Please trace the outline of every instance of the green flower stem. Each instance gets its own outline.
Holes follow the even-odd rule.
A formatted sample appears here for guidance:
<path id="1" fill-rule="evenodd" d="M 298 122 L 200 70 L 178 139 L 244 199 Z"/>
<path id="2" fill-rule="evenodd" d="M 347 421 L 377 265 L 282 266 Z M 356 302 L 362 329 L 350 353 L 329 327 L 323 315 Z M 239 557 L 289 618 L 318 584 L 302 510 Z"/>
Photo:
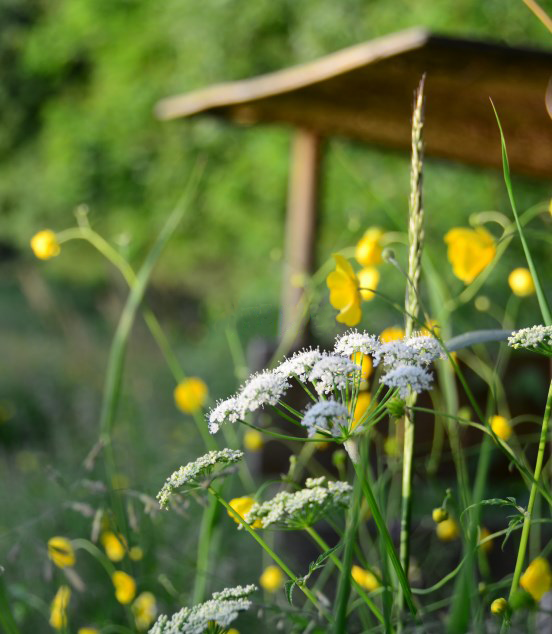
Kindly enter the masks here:
<path id="1" fill-rule="evenodd" d="M 207 571 L 209 567 L 210 549 L 212 534 L 214 529 L 217 511 L 217 501 L 213 498 L 209 498 L 209 502 L 202 515 L 199 533 L 199 539 L 196 558 L 196 572 L 194 584 L 193 599 L 194 604 L 200 603 L 204 600 L 207 577 Z"/>
<path id="2" fill-rule="evenodd" d="M 383 616 L 381 612 L 362 587 L 353 579 L 352 580 L 356 591 L 366 604 L 380 623 L 384 622 Z M 330 550 L 330 546 L 325 541 L 317 532 L 316 530 L 311 527 L 305 527 L 304 529 L 318 546 L 319 546 L 324 553 Z M 344 570 L 341 562 L 337 556 L 332 552 L 329 556 L 330 559 L 341 573 Z"/>
<path id="3" fill-rule="evenodd" d="M 358 479 L 360 480 L 363 492 L 373 516 L 377 528 L 388 556 L 397 575 L 400 584 L 403 589 L 405 601 L 413 615 L 417 615 L 417 611 L 413 601 L 411 592 L 405 572 L 401 565 L 392 540 L 372 490 L 361 465 L 357 464 L 353 464 Z"/>
<path id="4" fill-rule="evenodd" d="M 538 484 L 540 480 L 547 439 L 549 424 L 552 408 L 552 380 L 549 388 L 542 425 L 537 457 L 534 473 L 533 483 L 531 487 L 529 501 L 525 515 L 515 569 L 510 591 L 510 599 L 518 588 L 521 574 L 524 564 L 533 511 L 538 489 Z"/>
<path id="5" fill-rule="evenodd" d="M 332 617 L 324 607 L 320 605 L 316 598 L 306 585 L 302 583 L 290 569 L 266 542 L 222 497 L 211 485 L 207 489 L 210 494 L 214 496 L 219 503 L 223 505 L 231 516 L 238 521 L 249 534 L 253 538 L 284 572 L 297 586 L 305 595 L 308 599 L 324 617 L 330 624 L 332 621 Z"/>

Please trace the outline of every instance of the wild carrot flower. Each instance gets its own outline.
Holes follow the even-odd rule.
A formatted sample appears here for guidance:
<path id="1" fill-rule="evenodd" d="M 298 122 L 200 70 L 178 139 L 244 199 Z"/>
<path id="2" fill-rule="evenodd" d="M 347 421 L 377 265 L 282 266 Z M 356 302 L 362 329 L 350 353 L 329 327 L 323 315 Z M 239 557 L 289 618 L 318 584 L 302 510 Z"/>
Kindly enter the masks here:
<path id="1" fill-rule="evenodd" d="M 50 625 L 57 630 L 61 630 L 67 626 L 67 609 L 71 595 L 71 590 L 67 585 L 62 585 L 58 590 L 50 606 Z"/>
<path id="2" fill-rule="evenodd" d="M 60 253 L 60 246 L 58 242 L 56 234 L 52 230 L 46 229 L 35 234 L 31 239 L 30 244 L 35 256 L 40 259 L 46 260 L 56 256 Z"/>
<path id="3" fill-rule="evenodd" d="M 48 544 L 48 555 L 54 564 L 60 568 L 70 567 L 74 565 L 76 560 L 74 549 L 71 541 L 64 537 L 60 536 L 56 536 L 49 539 Z"/>
<path id="4" fill-rule="evenodd" d="M 485 228 L 479 227 L 475 229 L 465 228 L 454 228 L 448 231 L 444 238 L 448 246 L 448 258 L 452 265 L 454 275 L 466 284 L 470 284 L 492 261 L 496 254 L 496 248 L 493 236 Z"/>
<path id="5" fill-rule="evenodd" d="M 313 367 L 309 377 L 310 381 L 314 384 L 316 392 L 321 395 L 331 393 L 335 390 L 340 390 L 346 388 L 347 384 L 354 372 L 359 373 L 362 369 L 350 360 L 337 355 L 325 354 Z"/>
<path id="6" fill-rule="evenodd" d="M 284 582 L 284 575 L 280 567 L 275 565 L 269 565 L 264 570 L 259 579 L 259 585 L 268 592 L 273 593 L 281 588 Z"/>
<path id="7" fill-rule="evenodd" d="M 263 435 L 256 430 L 250 429 L 244 435 L 244 445 L 247 450 L 254 452 L 260 451 L 264 444 Z"/>
<path id="8" fill-rule="evenodd" d="M 258 588 L 252 584 L 245 587 L 240 586 L 213 593 L 212 598 L 205 602 L 189 608 L 185 607 L 171 617 L 161 615 L 148 634 L 174 634 L 178 633 L 193 634 L 201 634 L 208 630 L 214 621 L 222 630 L 227 630 L 229 626 L 238 616 L 239 612 L 247 610 L 251 607 L 252 603 L 248 597 Z"/>
<path id="9" fill-rule="evenodd" d="M 199 487 L 207 478 L 212 477 L 214 472 L 222 469 L 227 466 L 239 462 L 243 457 L 243 452 L 239 450 L 233 450 L 227 448 L 217 451 L 211 451 L 196 460 L 181 467 L 170 476 L 165 483 L 157 496 L 161 508 L 167 508 L 170 497 L 175 490 L 182 487 L 190 489 Z"/>
<path id="10" fill-rule="evenodd" d="M 381 377 L 380 382 L 390 388 L 397 388 L 402 399 L 406 399 L 410 392 L 420 393 L 425 390 L 430 390 L 433 379 L 432 375 L 424 369 L 415 365 L 401 365 L 394 369 L 389 371 Z"/>
<path id="11" fill-rule="evenodd" d="M 126 541 L 122 535 L 117 536 L 116 534 L 110 531 L 107 531 L 101 534 L 101 541 L 107 556 L 111 561 L 118 562 L 122 560 L 126 553 Z"/>
<path id="12" fill-rule="evenodd" d="M 512 432 L 512 428 L 508 420 L 504 417 L 500 415 L 491 416 L 490 423 L 491 428 L 495 435 L 504 441 L 507 441 L 511 436 Z"/>
<path id="13" fill-rule="evenodd" d="M 453 518 L 449 518 L 444 520 L 437 524 L 436 529 L 437 537 L 442 541 L 453 541 L 457 539 L 460 535 L 460 529 L 458 523 Z"/>
<path id="14" fill-rule="evenodd" d="M 145 591 L 141 593 L 133 602 L 131 608 L 134 617 L 136 628 L 141 631 L 145 630 L 154 622 L 157 612 L 157 606 L 155 596 L 150 592 Z"/>
<path id="15" fill-rule="evenodd" d="M 200 410 L 204 405 L 207 399 L 208 393 L 208 389 L 206 384 L 202 379 L 195 377 L 190 377 L 180 382 L 174 390 L 174 399 L 177 406 L 183 412 L 192 414 Z"/>
<path id="16" fill-rule="evenodd" d="M 351 569 L 351 575 L 355 582 L 364 589 L 370 592 L 372 592 L 381 586 L 381 584 L 376 576 L 372 572 L 361 567 L 357 565 L 353 565 Z"/>
<path id="17" fill-rule="evenodd" d="M 526 297 L 535 293 L 535 287 L 532 275 L 527 268 L 520 267 L 511 271 L 508 278 L 508 282 L 511 289 L 514 294 L 520 297 Z"/>
<path id="18" fill-rule="evenodd" d="M 361 297 L 359 289 L 359 281 L 350 263 L 342 255 L 334 254 L 333 256 L 336 263 L 336 270 L 330 273 L 327 277 L 326 282 L 330 292 L 329 300 L 332 307 L 340 311 L 336 318 L 338 322 L 343 323 L 348 326 L 354 326 L 359 323 L 362 315 L 361 308 Z"/>
<path id="19" fill-rule="evenodd" d="M 356 259 L 362 267 L 369 267 L 377 265 L 382 262 L 382 248 L 380 244 L 381 239 L 385 233 L 380 228 L 372 227 L 365 232 L 363 236 L 357 244 L 355 250 L 355 257 Z"/>
<path id="20" fill-rule="evenodd" d="M 123 571 L 116 570 L 112 575 L 112 580 L 115 590 L 115 595 L 118 602 L 124 605 L 129 604 L 134 599 L 136 592 L 136 583 L 133 577 Z"/>
<path id="21" fill-rule="evenodd" d="M 245 411 L 241 402 L 236 396 L 234 396 L 217 403 L 217 405 L 210 411 L 208 416 L 209 420 L 209 430 L 211 434 L 217 433 L 221 424 L 227 421 L 233 423 L 241 419 L 245 416 Z"/>
<path id="22" fill-rule="evenodd" d="M 536 557 L 529 565 L 521 577 L 520 584 L 533 598 L 537 602 L 541 600 L 544 595 L 552 589 L 552 574 L 548 560 L 543 557 Z"/>
<path id="23" fill-rule="evenodd" d="M 335 350 L 336 354 L 348 357 L 358 354 L 365 355 L 371 355 L 379 351 L 381 344 L 377 337 L 364 331 L 360 332 L 355 329 L 348 331 L 342 335 L 336 337 Z M 357 362 L 356 356 L 353 362 Z"/>
<path id="24" fill-rule="evenodd" d="M 244 517 L 249 524 L 256 520 L 260 521 L 262 527 L 301 529 L 312 525 L 334 510 L 346 508 L 349 503 L 352 488 L 347 482 L 333 481 L 326 481 L 325 477 L 315 478 L 307 478 L 304 489 L 291 493 L 284 491 L 279 493 L 272 499 L 262 503 L 256 503 Z"/>
<path id="25" fill-rule="evenodd" d="M 312 438 L 319 432 L 325 432 L 329 433 L 333 436 L 338 437 L 347 431 L 349 410 L 342 404 L 334 400 L 321 400 L 309 407 L 306 411 L 302 421 L 302 425 L 307 428 L 308 436 Z"/>
<path id="26" fill-rule="evenodd" d="M 545 356 L 552 357 L 552 326 L 536 325 L 531 327 L 515 331 L 508 339 L 508 345 L 514 349 L 524 348 L 533 352 L 539 353 Z"/>
<path id="27" fill-rule="evenodd" d="M 237 397 L 244 411 L 254 412 L 265 405 L 276 405 L 286 392 L 290 385 L 286 378 L 279 373 L 272 371 L 266 370 L 251 376 L 244 385 Z"/>

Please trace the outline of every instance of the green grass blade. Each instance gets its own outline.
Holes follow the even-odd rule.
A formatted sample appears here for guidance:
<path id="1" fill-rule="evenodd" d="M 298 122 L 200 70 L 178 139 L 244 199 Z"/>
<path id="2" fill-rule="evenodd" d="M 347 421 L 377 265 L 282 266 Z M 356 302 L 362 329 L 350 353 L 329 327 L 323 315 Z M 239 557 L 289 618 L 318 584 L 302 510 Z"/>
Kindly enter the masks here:
<path id="1" fill-rule="evenodd" d="M 527 243 L 519 217 L 513 194 L 506 144 L 498 113 L 491 99 L 491 104 L 493 108 L 499 129 L 501 140 L 501 144 L 503 167 L 504 178 L 519 235 L 530 271 L 533 279 L 540 308 L 545 325 L 549 326 L 552 325 L 552 315 L 545 295 L 532 257 Z"/>

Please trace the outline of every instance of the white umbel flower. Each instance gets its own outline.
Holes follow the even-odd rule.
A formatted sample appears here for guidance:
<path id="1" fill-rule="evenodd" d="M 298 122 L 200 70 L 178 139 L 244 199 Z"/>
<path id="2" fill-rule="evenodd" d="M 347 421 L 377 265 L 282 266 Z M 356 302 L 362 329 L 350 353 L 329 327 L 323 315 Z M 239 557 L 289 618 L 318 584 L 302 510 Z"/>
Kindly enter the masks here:
<path id="1" fill-rule="evenodd" d="M 373 355 L 379 350 L 382 344 L 377 336 L 364 332 L 360 332 L 356 330 L 350 330 L 336 338 L 335 353 L 343 356 L 350 357 L 356 353 L 361 353 L 365 355 Z"/>
<path id="2" fill-rule="evenodd" d="M 432 384 L 433 378 L 429 372 L 421 367 L 414 365 L 402 365 L 391 370 L 381 377 L 380 382 L 391 388 L 398 388 L 400 397 L 406 399 L 411 390 L 418 394 L 425 390 L 429 390 Z"/>
<path id="3" fill-rule="evenodd" d="M 200 486 L 202 482 L 216 470 L 238 462 L 242 459 L 244 455 L 242 451 L 225 448 L 217 451 L 211 451 L 196 460 L 181 467 L 168 478 L 157 496 L 157 499 L 161 508 L 167 508 L 171 496 L 174 491 L 182 487 L 194 488 Z"/>
<path id="4" fill-rule="evenodd" d="M 304 489 L 291 493 L 286 491 L 278 493 L 272 500 L 254 504 L 244 518 L 249 524 L 259 520 L 262 528 L 272 527 L 297 529 L 311 526 L 333 510 L 346 508 L 350 501 L 350 496 L 352 488 L 348 483 L 337 481 L 326 481 L 325 477 L 315 478 L 310 478 L 306 480 Z"/>
<path id="5" fill-rule="evenodd" d="M 245 413 L 242 403 L 235 397 L 231 397 L 227 399 L 219 402 L 208 414 L 209 424 L 209 430 L 211 434 L 215 434 L 220 429 L 220 425 L 226 421 L 234 423 L 244 417 Z"/>
<path id="6" fill-rule="evenodd" d="M 245 587 L 240 586 L 213 593 L 212 598 L 205 602 L 189 608 L 183 608 L 170 618 L 165 615 L 160 616 L 149 632 L 149 634 L 202 634 L 215 624 L 225 631 L 238 616 L 239 612 L 247 610 L 251 607 L 252 603 L 248 596 L 258 589 L 252 584 Z"/>
<path id="7" fill-rule="evenodd" d="M 252 376 L 244 386 L 237 397 L 244 410 L 252 412 L 267 404 L 275 406 L 286 392 L 290 385 L 286 377 L 273 371 L 264 371 Z"/>
<path id="8" fill-rule="evenodd" d="M 353 380 L 355 372 L 359 375 L 361 367 L 350 360 L 341 356 L 326 354 L 314 365 L 310 374 L 310 381 L 314 384 L 316 392 L 321 395 L 331 393 L 335 390 L 339 390 L 344 389 L 349 381 Z"/>
<path id="9" fill-rule="evenodd" d="M 508 345 L 513 348 L 517 349 L 522 348 L 526 349 L 548 356 L 552 356 L 552 326 L 535 325 L 531 327 L 515 331 L 508 339 Z"/>
<path id="10" fill-rule="evenodd" d="M 323 353 L 317 348 L 315 349 L 306 349 L 298 352 L 289 358 L 285 360 L 273 371 L 287 378 L 292 377 L 296 377 L 303 382 L 307 382 L 311 371 L 314 365 L 323 357 Z"/>
<path id="11" fill-rule="evenodd" d="M 302 420 L 301 424 L 307 428 L 308 436 L 312 437 L 317 433 L 323 431 L 329 432 L 335 437 L 340 436 L 342 432 L 341 427 L 346 429 L 348 425 L 348 410 L 343 404 L 333 400 L 323 400 L 314 404 L 306 411 Z"/>
<path id="12" fill-rule="evenodd" d="M 417 357 L 417 364 L 427 366 L 439 359 L 447 358 L 439 341 L 435 337 L 417 334 L 407 339 L 407 345 L 411 348 L 415 350 Z"/>

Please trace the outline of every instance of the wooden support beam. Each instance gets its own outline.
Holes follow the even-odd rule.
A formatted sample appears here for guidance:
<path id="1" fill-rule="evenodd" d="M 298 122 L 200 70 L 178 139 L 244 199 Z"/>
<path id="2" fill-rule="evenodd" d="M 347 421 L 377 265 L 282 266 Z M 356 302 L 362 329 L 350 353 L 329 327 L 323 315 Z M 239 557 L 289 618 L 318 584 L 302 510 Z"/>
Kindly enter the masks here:
<path id="1" fill-rule="evenodd" d="M 307 321 L 303 319 L 304 309 L 303 299 L 304 291 L 302 282 L 314 271 L 318 207 L 318 196 L 320 177 L 321 149 L 321 137 L 313 131 L 299 128 L 295 133 L 292 143 L 288 196 L 288 204 L 285 231 L 284 262 L 282 298 L 282 307 L 280 327 L 280 339 L 286 341 L 291 348 L 299 346 L 304 342 L 307 330 Z"/>

